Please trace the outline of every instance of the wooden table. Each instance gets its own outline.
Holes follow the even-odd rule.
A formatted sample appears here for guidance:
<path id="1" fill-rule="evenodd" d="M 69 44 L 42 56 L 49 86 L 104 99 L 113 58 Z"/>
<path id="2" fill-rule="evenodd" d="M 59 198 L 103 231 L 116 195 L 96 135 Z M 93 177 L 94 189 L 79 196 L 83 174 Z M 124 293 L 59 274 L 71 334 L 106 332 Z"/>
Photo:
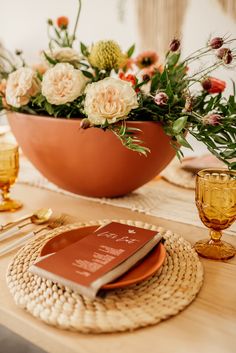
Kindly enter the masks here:
<path id="1" fill-rule="evenodd" d="M 155 326 L 128 333 L 116 334 L 82 334 L 63 331 L 49 326 L 35 319 L 30 315 L 15 305 L 6 285 L 5 278 L 6 269 L 14 253 L 0 258 L 0 278 L 1 282 L 0 299 L 0 323 L 49 352 L 56 353 L 162 353 L 232 353 L 236 351 L 236 258 L 230 260 L 226 262 L 217 262 L 209 260 L 202 260 L 205 268 L 205 280 L 202 288 L 196 300 L 180 314 Z M 165 220 L 133 212 L 126 209 L 99 204 L 82 199 L 78 199 L 53 192 L 22 185 L 15 185 L 13 195 L 24 202 L 24 208 L 16 214 L 0 214 L 0 223 L 12 220 L 20 215 L 42 207 L 52 207 L 55 211 L 67 213 L 76 219 L 83 221 L 108 218 L 113 219 L 128 219 L 144 221 L 165 227 L 179 233 L 192 243 L 207 236 L 209 232 L 205 229 Z M 226 235 L 224 238 L 236 246 L 236 237 Z"/>

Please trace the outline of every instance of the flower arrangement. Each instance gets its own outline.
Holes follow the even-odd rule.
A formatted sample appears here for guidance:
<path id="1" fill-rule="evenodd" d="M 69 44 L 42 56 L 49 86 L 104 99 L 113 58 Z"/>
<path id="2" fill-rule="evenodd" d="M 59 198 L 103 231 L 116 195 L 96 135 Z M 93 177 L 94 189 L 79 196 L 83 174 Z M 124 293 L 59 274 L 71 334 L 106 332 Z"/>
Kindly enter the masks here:
<path id="1" fill-rule="evenodd" d="M 236 107 L 236 90 L 233 82 L 233 94 L 226 99 L 222 94 L 226 86 L 225 82 L 212 76 L 212 71 L 221 66 L 233 67 L 236 55 L 232 46 L 235 40 L 228 37 L 217 37 L 210 39 L 206 45 L 184 59 L 181 59 L 181 42 L 177 39 L 172 39 L 164 62 L 160 64 L 158 54 L 153 51 L 146 51 L 133 58 L 135 45 L 131 46 L 126 52 L 122 51 L 118 43 L 112 40 L 102 40 L 90 46 L 80 42 L 80 50 L 75 48 L 76 32 L 81 9 L 81 1 L 79 1 L 79 7 L 73 32 L 69 31 L 69 21 L 67 17 L 59 17 L 55 23 L 50 19 L 48 20 L 49 48 L 42 52 L 42 64 L 36 67 L 27 66 L 20 51 L 16 51 L 17 62 L 12 61 L 12 56 L 1 56 L 0 60 L 6 65 L 0 65 L 0 108 L 37 115 L 47 115 L 57 118 L 82 118 L 80 125 L 82 129 L 95 128 L 108 129 L 120 139 L 124 146 L 146 156 L 150 151 L 136 135 L 139 131 L 126 125 L 126 120 L 152 121 L 161 124 L 166 134 L 170 136 L 178 157 L 183 157 L 179 146 L 191 147 L 186 139 L 188 133 L 206 145 L 210 152 L 227 164 L 230 169 L 236 169 Z M 191 74 L 191 64 L 198 59 L 201 66 L 199 70 Z M 202 60 L 210 57 L 207 64 L 203 64 Z"/>

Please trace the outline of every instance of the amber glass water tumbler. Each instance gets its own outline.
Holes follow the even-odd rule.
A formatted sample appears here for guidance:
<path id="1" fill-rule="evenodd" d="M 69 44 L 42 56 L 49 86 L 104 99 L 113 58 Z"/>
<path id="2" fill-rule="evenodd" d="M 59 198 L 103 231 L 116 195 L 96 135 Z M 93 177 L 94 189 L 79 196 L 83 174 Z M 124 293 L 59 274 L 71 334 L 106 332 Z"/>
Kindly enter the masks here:
<path id="1" fill-rule="evenodd" d="M 0 143 L 0 189 L 2 193 L 2 200 L 0 203 L 0 211 L 14 211 L 22 207 L 22 203 L 19 201 L 11 199 L 9 193 L 10 188 L 15 182 L 18 175 L 19 169 L 19 156 L 18 147 L 14 145 L 6 143 Z"/>
<path id="2" fill-rule="evenodd" d="M 206 258 L 220 260 L 229 259 L 235 255 L 235 248 L 230 244 L 222 240 L 221 241 L 222 234 L 222 230 L 226 229 L 231 226 L 236 219 L 236 172 L 225 169 L 205 169 L 198 172 L 196 179 L 196 191 L 195 198 L 200 218 L 204 225 L 210 229 L 210 239 L 203 240 L 199 241 L 195 244 L 195 248 L 198 254 Z"/>

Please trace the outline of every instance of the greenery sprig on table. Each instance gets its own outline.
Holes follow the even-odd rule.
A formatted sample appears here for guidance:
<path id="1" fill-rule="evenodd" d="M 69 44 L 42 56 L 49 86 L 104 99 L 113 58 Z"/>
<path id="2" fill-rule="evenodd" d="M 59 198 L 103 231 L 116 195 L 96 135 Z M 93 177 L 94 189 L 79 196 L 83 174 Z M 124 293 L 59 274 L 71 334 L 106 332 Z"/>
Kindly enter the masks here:
<path id="1" fill-rule="evenodd" d="M 220 66 L 233 67 L 235 63 L 235 50 L 231 48 L 236 41 L 228 37 L 217 37 L 210 39 L 206 45 L 184 59 L 181 59 L 181 42 L 177 39 L 172 39 L 164 62 L 160 64 L 157 53 L 153 51 L 145 51 L 134 58 L 135 44 L 124 53 L 116 42 L 110 40 L 98 42 L 89 47 L 80 41 L 80 51 L 76 39 L 76 31 L 81 10 L 81 0 L 72 32 L 69 31 L 69 19 L 63 15 L 55 21 L 48 19 L 49 48 L 42 52 L 42 64 L 32 68 L 26 65 L 21 52 L 17 51 L 18 59 L 15 63 L 10 56 L 1 56 L 0 108 L 37 115 L 47 115 L 57 118 L 83 118 L 80 128 L 97 128 L 108 129 L 114 133 L 125 147 L 144 155 L 151 151 L 140 140 L 141 130 L 128 127 L 125 121 L 153 121 L 161 124 L 166 134 L 170 136 L 178 157 L 182 157 L 180 146 L 191 147 L 185 136 L 189 133 L 207 146 L 208 150 L 232 169 L 236 169 L 236 92 L 234 82 L 232 94 L 227 98 L 222 95 L 226 85 L 224 81 L 212 77 L 211 73 Z M 198 60 L 202 67 L 191 75 L 191 64 Z M 207 60 L 207 64 L 201 64 L 203 59 Z"/>

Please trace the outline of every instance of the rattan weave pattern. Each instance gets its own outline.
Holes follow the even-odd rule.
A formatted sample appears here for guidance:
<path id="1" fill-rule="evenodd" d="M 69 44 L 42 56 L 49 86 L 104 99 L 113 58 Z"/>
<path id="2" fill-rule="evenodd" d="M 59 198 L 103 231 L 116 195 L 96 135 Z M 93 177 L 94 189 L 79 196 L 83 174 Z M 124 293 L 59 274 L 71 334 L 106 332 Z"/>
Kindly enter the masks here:
<path id="1" fill-rule="evenodd" d="M 120 222 L 149 229 L 158 229 L 166 240 L 165 245 L 167 252 L 167 256 L 161 269 L 153 276 L 144 282 L 121 289 L 106 292 L 103 296 L 93 300 L 87 298 L 67 288 L 32 274 L 27 271 L 29 267 L 37 258 L 40 250 L 47 240 L 67 230 L 97 224 L 105 224 L 108 220 L 67 225 L 54 230 L 34 239 L 25 245 L 15 256 L 9 266 L 7 273 L 7 283 L 16 304 L 26 310 L 34 316 L 48 324 L 64 329 L 87 333 L 120 332 L 156 324 L 165 319 L 177 314 L 193 301 L 200 289 L 203 281 L 203 268 L 196 253 L 186 240 L 170 231 L 142 222 L 121 220 Z"/>

